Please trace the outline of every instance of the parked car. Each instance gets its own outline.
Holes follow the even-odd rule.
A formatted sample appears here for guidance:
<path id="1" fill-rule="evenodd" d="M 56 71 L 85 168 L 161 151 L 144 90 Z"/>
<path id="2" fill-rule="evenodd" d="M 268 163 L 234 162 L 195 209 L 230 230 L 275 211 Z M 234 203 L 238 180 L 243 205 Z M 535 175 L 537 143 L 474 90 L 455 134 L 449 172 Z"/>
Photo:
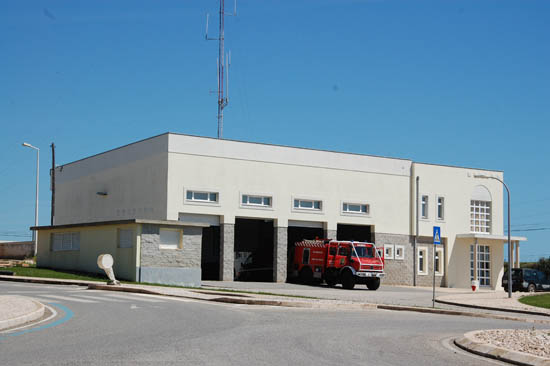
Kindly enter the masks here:
<path id="1" fill-rule="evenodd" d="M 524 268 L 516 268 L 512 270 L 512 291 L 526 291 L 530 292 L 541 291 L 550 291 L 550 280 L 544 272 L 532 269 Z M 508 271 L 506 271 L 502 280 L 502 285 L 505 291 L 508 291 Z"/>

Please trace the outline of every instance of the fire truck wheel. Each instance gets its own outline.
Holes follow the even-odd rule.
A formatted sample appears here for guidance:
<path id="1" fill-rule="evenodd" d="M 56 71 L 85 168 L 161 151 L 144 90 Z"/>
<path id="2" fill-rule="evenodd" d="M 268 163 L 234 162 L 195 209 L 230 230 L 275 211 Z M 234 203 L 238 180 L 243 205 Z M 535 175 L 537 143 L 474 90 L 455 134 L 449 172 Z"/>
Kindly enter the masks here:
<path id="1" fill-rule="evenodd" d="M 355 279 L 351 271 L 349 270 L 345 270 L 342 274 L 342 286 L 344 289 L 348 289 L 350 290 L 354 288 L 355 284 Z"/>
<path id="2" fill-rule="evenodd" d="M 306 266 L 304 267 L 303 267 L 299 274 L 300 282 L 304 284 L 311 284 L 313 281 L 313 273 L 310 267 Z"/>
<path id="3" fill-rule="evenodd" d="M 380 278 L 372 278 L 367 281 L 366 285 L 369 290 L 377 290 L 380 286 Z"/>
<path id="4" fill-rule="evenodd" d="M 328 271 L 327 269 L 325 281 L 329 287 L 333 287 L 337 284 L 338 280 L 337 273 L 334 272 L 336 271 Z"/>

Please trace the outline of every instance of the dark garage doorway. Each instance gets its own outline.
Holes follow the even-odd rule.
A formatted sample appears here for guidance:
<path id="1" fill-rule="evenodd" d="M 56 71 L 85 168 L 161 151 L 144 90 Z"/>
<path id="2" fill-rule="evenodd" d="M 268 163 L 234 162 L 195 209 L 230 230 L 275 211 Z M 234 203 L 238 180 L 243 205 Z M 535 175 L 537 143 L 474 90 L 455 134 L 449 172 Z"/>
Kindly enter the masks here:
<path id="1" fill-rule="evenodd" d="M 368 225 L 357 225 L 341 224 L 337 224 L 337 240 L 346 241 L 351 241 L 372 242 L 373 238 L 372 233 L 372 227 Z"/>
<path id="2" fill-rule="evenodd" d="M 320 228 L 312 227 L 307 227 L 289 226 L 287 236 L 288 239 L 287 244 L 287 278 L 292 280 L 293 274 L 293 265 L 295 250 L 295 243 L 301 241 L 305 239 L 312 240 L 317 238 L 324 239 L 324 229 L 319 227 Z"/>
<path id="3" fill-rule="evenodd" d="M 273 220 L 237 218 L 235 224 L 235 236 L 234 240 L 235 262 L 235 280 L 241 281 L 272 282 L 274 277 L 273 266 L 274 237 Z"/>
<path id="4" fill-rule="evenodd" d="M 201 249 L 201 280 L 219 280 L 220 278 L 219 274 L 220 266 L 220 227 L 218 226 L 203 227 Z"/>

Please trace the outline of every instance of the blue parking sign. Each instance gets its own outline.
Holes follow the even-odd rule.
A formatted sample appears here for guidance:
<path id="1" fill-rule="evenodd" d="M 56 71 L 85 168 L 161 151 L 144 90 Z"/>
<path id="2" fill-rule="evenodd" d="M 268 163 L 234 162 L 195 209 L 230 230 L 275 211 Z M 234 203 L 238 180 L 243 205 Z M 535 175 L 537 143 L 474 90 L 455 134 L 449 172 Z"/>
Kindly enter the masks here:
<path id="1" fill-rule="evenodd" d="M 441 228 L 437 226 L 434 226 L 433 229 L 433 244 L 441 244 Z"/>

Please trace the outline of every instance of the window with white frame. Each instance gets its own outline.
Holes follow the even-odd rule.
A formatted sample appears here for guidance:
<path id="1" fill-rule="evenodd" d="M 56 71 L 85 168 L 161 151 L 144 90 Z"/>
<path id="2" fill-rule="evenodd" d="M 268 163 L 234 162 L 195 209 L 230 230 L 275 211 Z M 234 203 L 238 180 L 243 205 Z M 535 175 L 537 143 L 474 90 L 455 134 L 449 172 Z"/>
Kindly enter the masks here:
<path id="1" fill-rule="evenodd" d="M 369 215 L 370 213 L 370 205 L 363 203 L 342 202 L 342 213 L 346 214 L 350 214 Z"/>
<path id="2" fill-rule="evenodd" d="M 384 258 L 387 259 L 394 259 L 394 246 L 392 245 L 384 245 Z"/>
<path id="3" fill-rule="evenodd" d="M 422 195 L 421 200 L 421 218 L 424 219 L 428 219 L 428 213 L 429 197 L 426 195 Z"/>
<path id="4" fill-rule="evenodd" d="M 478 233 L 491 233 L 491 202 L 487 201 L 471 200 L 470 213 L 471 232 Z"/>
<path id="5" fill-rule="evenodd" d="M 118 248 L 131 248 L 133 247 L 134 235 L 134 230 L 132 229 L 119 229 L 118 232 Z"/>
<path id="6" fill-rule="evenodd" d="M 491 286 L 491 265 L 490 246 L 486 245 L 477 245 L 477 268 L 475 268 L 475 245 L 470 245 L 470 279 L 473 280 L 475 271 L 477 271 L 477 279 L 479 282 L 480 286 Z"/>
<path id="7" fill-rule="evenodd" d="M 441 196 L 438 196 L 437 199 L 437 209 L 436 216 L 438 220 L 444 220 L 445 216 L 445 198 Z"/>
<path id="8" fill-rule="evenodd" d="M 209 203 L 218 203 L 219 199 L 219 195 L 218 192 L 201 191 L 195 190 L 187 190 L 186 193 L 186 201 L 192 202 Z"/>
<path id="9" fill-rule="evenodd" d="M 244 206 L 258 207 L 267 208 L 271 208 L 272 206 L 272 197 L 268 196 L 254 195 L 244 194 L 242 195 L 241 196 L 241 205 Z"/>
<path id="10" fill-rule="evenodd" d="M 404 253 L 405 249 L 403 245 L 395 245 L 394 255 L 394 259 L 399 260 L 404 260 L 405 255 Z"/>
<path id="11" fill-rule="evenodd" d="M 428 273 L 428 251 L 427 247 L 418 247 L 417 250 L 417 273 L 420 275 L 427 275 Z"/>
<path id="12" fill-rule="evenodd" d="M 299 199 L 294 199 L 293 206 L 294 209 L 303 210 L 321 211 L 322 209 L 322 202 L 321 200 Z"/>
<path id="13" fill-rule="evenodd" d="M 51 238 L 52 242 L 52 246 L 51 247 L 52 251 L 76 251 L 80 250 L 80 236 L 78 232 L 69 232 L 67 233 L 53 233 Z"/>
<path id="14" fill-rule="evenodd" d="M 436 248 L 435 251 L 434 266 L 435 274 L 439 276 L 442 276 L 444 271 L 444 263 L 443 248 Z"/>
<path id="15" fill-rule="evenodd" d="M 160 240 L 159 249 L 181 249 L 182 241 L 182 237 L 183 233 L 181 229 L 174 229 L 162 228 L 159 230 L 159 234 Z"/>

